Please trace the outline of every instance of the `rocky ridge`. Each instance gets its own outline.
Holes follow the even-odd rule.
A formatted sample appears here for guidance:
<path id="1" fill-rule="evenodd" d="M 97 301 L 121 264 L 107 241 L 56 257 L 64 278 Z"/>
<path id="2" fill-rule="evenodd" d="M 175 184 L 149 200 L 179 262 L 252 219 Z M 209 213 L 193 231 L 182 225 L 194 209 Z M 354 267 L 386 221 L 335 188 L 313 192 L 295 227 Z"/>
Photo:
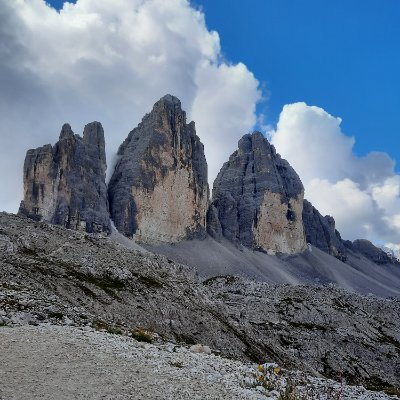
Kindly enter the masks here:
<path id="1" fill-rule="evenodd" d="M 304 200 L 303 211 L 302 217 L 303 217 L 304 228 L 307 242 L 325 252 L 335 257 L 344 262 L 347 260 L 347 251 L 344 245 L 339 232 L 335 229 L 335 221 L 333 217 L 329 216 L 322 216 L 316 208 L 312 206 L 312 204 L 306 200 Z"/>
<path id="2" fill-rule="evenodd" d="M 58 142 L 53 146 L 49 144 L 39 148 L 28 150 L 24 165 L 24 199 L 21 203 L 19 214 L 38 220 L 42 220 L 72 229 L 81 230 L 89 232 L 111 232 L 108 208 L 107 190 L 105 181 L 106 165 L 104 132 L 102 126 L 98 121 L 86 125 L 82 137 L 74 134 L 69 124 L 64 124 L 61 131 Z"/>
<path id="3" fill-rule="evenodd" d="M 152 111 L 144 117 L 138 127 L 131 131 L 117 153 L 121 156 L 109 184 L 109 193 L 111 216 L 118 230 L 125 235 L 141 242 L 175 242 L 194 237 L 204 236 L 209 193 L 207 177 L 207 167 L 203 145 L 196 134 L 194 122 L 186 123 L 186 115 L 178 98 L 167 94 L 155 104 Z"/>
<path id="4" fill-rule="evenodd" d="M 392 263 L 393 264 L 400 264 L 399 260 L 394 255 L 387 252 L 379 248 L 374 245 L 369 241 L 364 239 L 358 239 L 352 242 L 350 241 L 344 241 L 344 245 L 350 250 L 355 252 L 361 254 L 373 262 L 378 265 L 384 265 Z"/>

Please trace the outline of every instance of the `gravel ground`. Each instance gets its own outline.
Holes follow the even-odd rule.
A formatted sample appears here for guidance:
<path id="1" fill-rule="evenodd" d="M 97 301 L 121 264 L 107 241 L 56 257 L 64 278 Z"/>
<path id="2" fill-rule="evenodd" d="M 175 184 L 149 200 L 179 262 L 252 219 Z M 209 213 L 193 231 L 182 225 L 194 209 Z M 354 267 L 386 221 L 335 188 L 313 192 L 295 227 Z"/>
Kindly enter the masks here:
<path id="1" fill-rule="evenodd" d="M 0 400 L 109 399 L 219 399 L 278 399 L 279 393 L 275 391 L 267 391 L 255 381 L 255 373 L 257 366 L 223 358 L 213 354 L 193 353 L 187 348 L 170 343 L 153 345 L 137 341 L 129 337 L 95 331 L 90 328 L 80 328 L 68 326 L 40 325 L 42 326 L 0 327 Z M 308 378 L 308 383 L 314 387 L 313 396 L 306 399 L 327 399 L 324 389 L 328 386 L 342 393 L 340 399 L 382 400 L 391 398 L 381 393 L 369 392 L 360 387 L 345 386 L 341 388 L 338 383 L 324 379 Z"/>
<path id="2" fill-rule="evenodd" d="M 195 354 L 186 349 L 169 344 L 156 346 L 139 342 L 127 337 L 71 327 L 41 326 L 37 327 L 28 326 L 13 328 L 0 328 L 0 383 L 0 400 L 69 399 L 232 399 L 263 399 L 267 398 L 255 389 L 242 388 L 239 383 L 245 376 L 254 374 L 254 366 L 248 366 L 239 362 L 224 359 L 215 355 Z"/>

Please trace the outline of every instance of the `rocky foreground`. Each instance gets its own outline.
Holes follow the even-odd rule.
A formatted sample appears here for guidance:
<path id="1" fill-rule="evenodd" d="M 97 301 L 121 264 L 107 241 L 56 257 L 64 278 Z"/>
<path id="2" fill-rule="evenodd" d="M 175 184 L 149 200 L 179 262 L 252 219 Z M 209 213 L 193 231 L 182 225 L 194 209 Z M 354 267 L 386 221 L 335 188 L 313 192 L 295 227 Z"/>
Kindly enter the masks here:
<path id="1" fill-rule="evenodd" d="M 382 400 L 391 398 L 383 393 L 370 392 L 361 387 L 356 387 L 324 379 L 313 378 L 304 374 L 285 371 L 273 372 L 264 374 L 265 378 L 261 379 L 260 368 L 255 364 L 226 359 L 214 354 L 196 353 L 196 347 L 178 346 L 172 343 L 152 344 L 138 341 L 130 337 L 96 331 L 90 328 L 80 328 L 42 325 L 37 327 L 26 327 L 4 328 L 0 330 L 0 351 L 2 355 L 2 362 L 0 366 L 0 400 L 13 400 L 38 399 L 46 400 L 93 399 L 200 399 L 230 399 L 267 400 L 287 398 L 292 399 L 365 399 Z"/>
<path id="2" fill-rule="evenodd" d="M 47 343 L 46 329 L 56 332 L 75 332 L 64 335 L 71 341 L 69 349 L 79 349 L 80 338 L 86 334 L 99 340 L 108 336 L 95 334 L 94 329 L 127 336 L 146 331 L 163 343 L 171 342 L 183 347 L 202 342 L 223 356 L 246 362 L 276 362 L 282 367 L 317 377 L 332 378 L 350 384 L 361 384 L 368 388 L 398 395 L 400 383 L 400 302 L 398 298 L 386 299 L 355 294 L 332 286 L 297 286 L 257 283 L 234 277 L 219 277 L 201 282 L 193 269 L 160 256 L 135 252 L 105 237 L 69 230 L 1 212 L 0 217 L 0 318 L 1 344 L 9 346 L 1 350 L 3 381 L 9 382 L 9 367 L 18 370 L 18 365 L 11 364 L 15 354 L 25 345 L 24 360 L 46 357 L 46 350 L 40 351 L 40 339 Z M 72 382 L 77 371 L 93 363 L 71 359 L 69 374 Z M 158 356 L 150 348 L 147 358 L 149 365 L 159 364 L 163 366 L 169 361 Z M 106 380 L 119 362 L 112 362 L 97 371 Z M 39 335 L 34 346 L 25 347 L 30 335 Z M 93 345 L 92 355 L 101 358 L 104 350 Z M 40 369 L 30 382 L 33 389 L 40 382 L 34 378 L 45 372 Z M 127 378 L 122 370 L 118 376 L 134 380 L 132 363 L 131 375 Z M 64 328 L 45 328 L 43 324 L 60 325 Z M 60 349 L 59 361 L 67 357 Z M 129 339 L 112 339 L 119 341 L 130 344 Z M 173 390 L 175 380 L 167 378 Z M 255 387 L 254 396 L 263 395 Z M 14 398 L 4 394 L 3 399 Z M 180 398 L 168 394 L 167 398 Z M 218 395 L 208 398 L 224 398 Z M 188 376 L 199 376 L 194 372 Z"/>

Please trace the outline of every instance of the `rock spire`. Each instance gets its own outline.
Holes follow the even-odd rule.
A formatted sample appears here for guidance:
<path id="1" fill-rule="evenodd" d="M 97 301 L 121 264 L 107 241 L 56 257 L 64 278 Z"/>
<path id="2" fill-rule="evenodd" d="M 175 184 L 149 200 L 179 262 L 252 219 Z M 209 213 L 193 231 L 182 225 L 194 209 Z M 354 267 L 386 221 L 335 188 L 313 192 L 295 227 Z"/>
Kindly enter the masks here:
<path id="1" fill-rule="evenodd" d="M 90 232 L 110 232 L 110 224 L 105 176 L 106 168 L 106 162 L 104 132 L 102 126 L 98 121 L 86 125 L 82 137 L 74 134 L 69 124 L 64 124 L 61 131 L 58 142 L 53 146 L 49 144 L 39 148 L 28 150 L 24 164 L 24 199 L 21 203 L 19 213 L 34 219 L 46 221 L 72 229 Z"/>
<path id="2" fill-rule="evenodd" d="M 131 131 L 119 149 L 118 154 L 121 158 L 117 164 L 109 184 L 109 195 L 111 215 L 116 227 L 121 233 L 138 241 L 148 243 L 166 242 L 174 243 L 185 239 L 204 235 L 209 192 L 207 178 L 207 166 L 203 145 L 196 134 L 194 122 L 186 123 L 186 114 L 182 109 L 179 99 L 167 94 L 155 104 L 151 112 L 144 117 L 139 125 Z"/>
<path id="3" fill-rule="evenodd" d="M 304 188 L 297 174 L 286 160 L 282 159 L 275 149 L 259 131 L 243 136 L 239 142 L 238 149 L 230 156 L 229 161 L 224 164 L 214 183 L 212 203 L 208 212 L 208 231 L 214 238 L 218 239 L 222 237 L 250 248 L 262 250 L 274 254 L 278 252 L 291 254 L 303 251 L 306 247 L 302 218 Z"/>

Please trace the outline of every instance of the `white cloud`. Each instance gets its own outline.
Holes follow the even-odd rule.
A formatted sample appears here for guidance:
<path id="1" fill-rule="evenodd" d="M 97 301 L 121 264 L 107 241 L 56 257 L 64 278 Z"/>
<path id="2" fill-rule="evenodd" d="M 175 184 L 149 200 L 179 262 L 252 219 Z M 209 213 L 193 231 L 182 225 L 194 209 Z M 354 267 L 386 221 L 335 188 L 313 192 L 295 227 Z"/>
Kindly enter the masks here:
<path id="1" fill-rule="evenodd" d="M 23 159 L 27 149 L 56 141 L 63 122 L 69 122 L 76 133 L 81 133 L 85 124 L 94 120 L 102 121 L 105 130 L 109 165 L 118 146 L 130 131 L 151 108 L 154 102 L 167 93 L 178 95 L 190 118 L 195 118 L 197 131 L 204 144 L 210 168 L 210 177 L 214 177 L 225 160 L 235 147 L 239 137 L 251 129 L 255 122 L 255 105 L 261 96 L 256 79 L 243 64 L 232 65 L 222 60 L 218 34 L 207 29 L 203 14 L 194 8 L 185 0 L 78 0 L 76 4 L 66 3 L 59 13 L 41 0 L 16 0 L 0 3 L 0 77 L 2 88 L 0 95 L 0 136 L 2 141 L 0 163 L 0 209 L 16 211 L 21 196 Z M 217 145 L 222 147 L 222 152 L 215 151 Z"/>
<path id="2" fill-rule="evenodd" d="M 272 142 L 282 156 L 288 160 L 298 173 L 303 182 L 306 191 L 305 195 L 323 215 L 328 214 L 334 216 L 338 229 L 346 239 L 366 238 L 379 242 L 400 243 L 400 176 L 394 172 L 395 162 L 385 153 L 372 152 L 363 157 L 357 157 L 354 153 L 353 148 L 355 141 L 353 137 L 346 136 L 341 129 L 341 119 L 332 116 L 321 108 L 299 103 L 284 106 L 275 131 L 270 132 Z"/>
<path id="3" fill-rule="evenodd" d="M 161 96 L 169 92 L 179 97 L 190 118 L 195 120 L 197 131 L 205 146 L 211 185 L 223 162 L 236 148 L 238 139 L 252 128 L 256 121 L 255 106 L 261 98 L 259 83 L 243 63 L 233 65 L 222 58 L 218 33 L 207 30 L 203 14 L 184 0 L 78 0 L 76 4 L 66 3 L 60 13 L 41 0 L 14 0 L 10 2 L 0 2 L 0 209 L 15 212 L 22 197 L 22 164 L 27 149 L 56 141 L 62 124 L 69 121 L 76 133 L 81 133 L 84 125 L 93 120 L 101 121 L 105 129 L 108 153 L 108 165 L 112 165 L 116 149 L 130 131 Z M 278 150 L 298 172 L 306 188 L 306 195 L 322 213 L 332 214 L 345 238 L 365 237 L 396 246 L 400 243 L 400 176 L 394 173 L 394 163 L 386 153 L 371 153 L 363 157 L 356 157 L 353 151 L 355 139 L 344 134 L 341 129 L 341 121 L 320 108 L 297 103 L 283 107 L 276 130 L 272 132 L 272 140 Z"/>
<path id="4" fill-rule="evenodd" d="M 199 89 L 192 108 L 192 117 L 203 134 L 209 171 L 209 182 L 213 182 L 221 167 L 221 161 L 227 161 L 229 157 L 237 148 L 237 139 L 244 135 L 256 123 L 254 95 L 257 91 L 258 83 L 251 72 L 241 63 L 234 66 L 224 65 L 219 66 L 207 64 L 199 66 L 196 82 Z M 239 102 L 237 95 L 242 94 Z"/>
<path id="5" fill-rule="evenodd" d="M 372 238 L 380 223 L 380 211 L 370 194 L 360 189 L 360 185 L 348 178 L 333 183 L 327 180 L 322 180 L 315 178 L 310 181 L 306 189 L 306 196 L 316 207 L 323 215 L 333 215 L 336 221 L 337 228 L 341 232 L 345 239 L 368 238 Z"/>

